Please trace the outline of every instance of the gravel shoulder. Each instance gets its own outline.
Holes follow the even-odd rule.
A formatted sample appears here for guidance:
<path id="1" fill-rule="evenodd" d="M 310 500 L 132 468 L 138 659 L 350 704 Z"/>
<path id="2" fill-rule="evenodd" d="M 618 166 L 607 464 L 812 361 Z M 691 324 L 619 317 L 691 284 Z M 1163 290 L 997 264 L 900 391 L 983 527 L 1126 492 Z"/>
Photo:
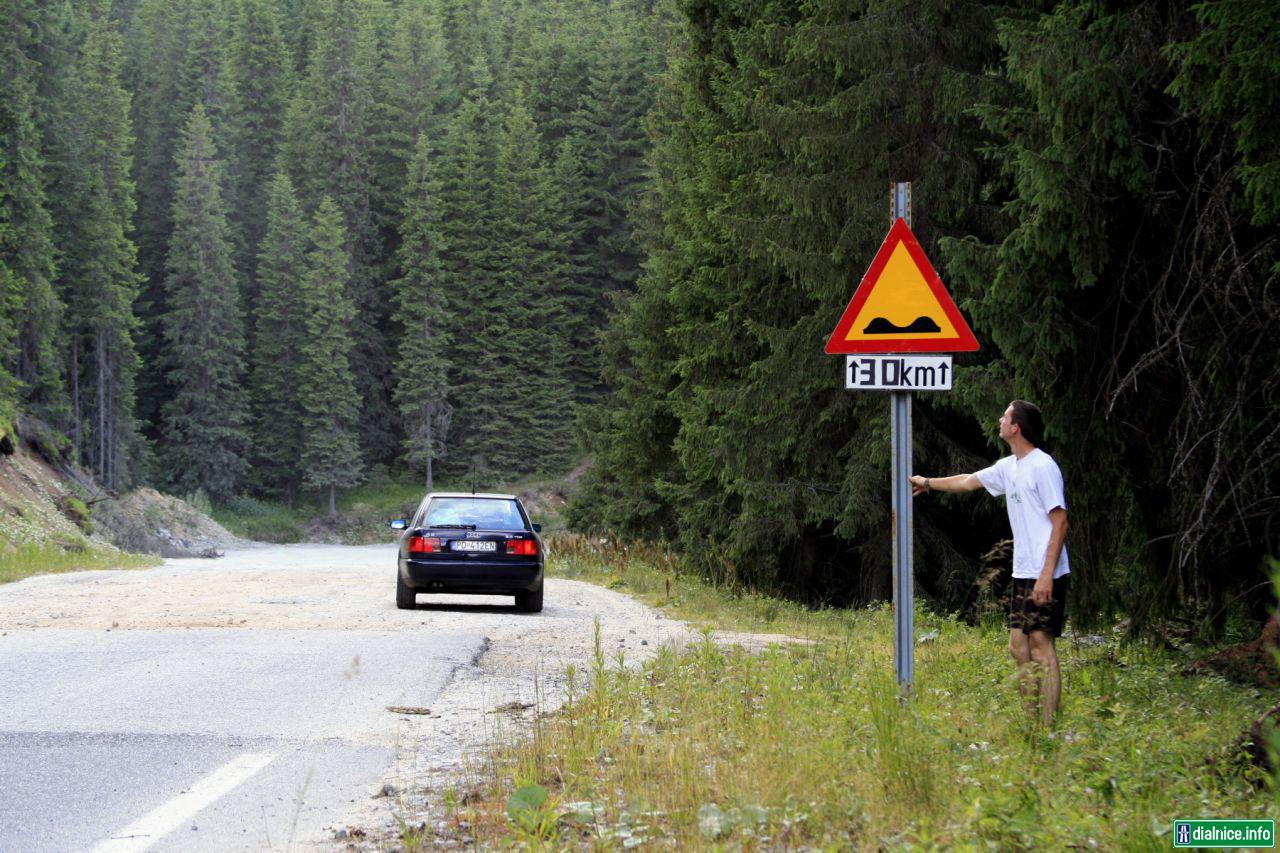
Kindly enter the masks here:
<path id="1" fill-rule="evenodd" d="M 546 605 L 542 614 L 522 614 L 487 603 L 495 600 L 468 596 L 420 596 L 418 609 L 443 618 L 482 619 L 490 643 L 471 666 L 457 668 L 448 687 L 426 713 L 398 714 L 395 762 L 381 789 L 349 816 L 347 827 L 308 848 L 327 851 L 378 851 L 402 849 L 401 823 L 425 834 L 427 846 L 454 844 L 446 832 L 441 796 L 449 787 L 465 795 L 494 745 L 529 736 L 536 715 L 555 712 L 566 700 L 566 671 L 573 666 L 580 686 L 596 659 L 596 619 L 599 623 L 600 647 L 613 667 L 621 656 L 627 665 L 639 665 L 666 644 L 678 647 L 703 640 L 703 633 L 625 595 L 586 582 L 549 578 L 546 583 Z M 710 637 L 717 643 L 755 649 L 796 640 L 782 635 L 714 631 Z M 470 608 L 488 610 L 482 617 Z"/>

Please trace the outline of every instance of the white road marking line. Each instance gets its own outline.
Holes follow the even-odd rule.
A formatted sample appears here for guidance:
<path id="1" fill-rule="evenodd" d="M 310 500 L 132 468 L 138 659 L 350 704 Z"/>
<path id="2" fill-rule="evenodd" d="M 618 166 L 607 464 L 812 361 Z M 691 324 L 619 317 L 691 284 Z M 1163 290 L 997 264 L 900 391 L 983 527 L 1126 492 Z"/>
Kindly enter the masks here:
<path id="1" fill-rule="evenodd" d="M 134 853 L 145 850 L 210 804 L 258 772 L 275 758 L 275 754 L 261 753 L 247 753 L 236 758 L 195 782 L 187 791 L 171 799 L 94 847 L 92 853 Z"/>

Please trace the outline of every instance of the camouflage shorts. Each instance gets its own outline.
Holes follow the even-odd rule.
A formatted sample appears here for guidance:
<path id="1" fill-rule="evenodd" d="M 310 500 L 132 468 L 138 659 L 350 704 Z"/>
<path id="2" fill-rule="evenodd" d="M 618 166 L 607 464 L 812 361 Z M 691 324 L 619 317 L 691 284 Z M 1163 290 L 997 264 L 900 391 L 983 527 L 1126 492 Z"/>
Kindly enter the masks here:
<path id="1" fill-rule="evenodd" d="M 1037 579 L 1031 578 L 1014 578 L 1008 622 L 1010 629 L 1021 630 L 1025 633 L 1040 631 L 1057 638 L 1062 635 L 1065 619 L 1065 607 L 1069 586 L 1070 574 L 1053 580 L 1052 600 L 1046 604 L 1037 604 L 1031 596 Z"/>

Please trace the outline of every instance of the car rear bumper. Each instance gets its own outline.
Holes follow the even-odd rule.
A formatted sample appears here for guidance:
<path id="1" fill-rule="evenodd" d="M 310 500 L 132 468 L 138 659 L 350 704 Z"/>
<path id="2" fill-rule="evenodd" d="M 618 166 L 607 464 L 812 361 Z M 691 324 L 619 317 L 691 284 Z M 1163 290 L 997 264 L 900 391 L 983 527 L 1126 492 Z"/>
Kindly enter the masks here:
<path id="1" fill-rule="evenodd" d="M 401 576 L 406 585 L 418 592 L 485 594 L 513 594 L 517 592 L 534 591 L 541 587 L 543 580 L 543 567 L 535 562 L 489 562 L 471 559 L 463 561 L 400 559 L 399 563 Z"/>

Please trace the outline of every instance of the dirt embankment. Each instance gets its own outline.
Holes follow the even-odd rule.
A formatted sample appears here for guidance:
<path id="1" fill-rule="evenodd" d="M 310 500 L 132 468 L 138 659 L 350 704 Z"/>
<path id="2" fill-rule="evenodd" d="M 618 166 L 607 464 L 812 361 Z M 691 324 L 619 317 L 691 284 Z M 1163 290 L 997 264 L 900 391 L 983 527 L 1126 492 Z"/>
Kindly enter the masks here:
<path id="1" fill-rule="evenodd" d="M 90 509 L 81 500 L 78 506 L 70 502 L 76 495 L 64 478 L 60 476 L 26 440 L 6 442 L 7 453 L 0 452 L 0 548 L 13 549 L 26 545 L 62 547 L 68 549 L 89 547 L 92 529 L 88 516 Z"/>
<path id="2" fill-rule="evenodd" d="M 115 545 L 126 550 L 160 555 L 165 557 L 218 556 L 228 548 L 243 547 L 248 544 L 181 499 L 163 494 L 148 488 L 142 488 L 103 503 L 95 516 Z"/>
<path id="3" fill-rule="evenodd" d="M 147 488 L 118 495 L 100 488 L 90 474 L 67 460 L 67 450 L 52 437 L 52 432 L 38 422 L 25 418 L 18 423 L 18 440 L 9 444 L 10 453 L 0 453 L 0 550 L 29 546 L 56 547 L 65 550 L 116 549 L 174 557 L 214 556 L 223 550 L 247 544 L 185 502 Z"/>

